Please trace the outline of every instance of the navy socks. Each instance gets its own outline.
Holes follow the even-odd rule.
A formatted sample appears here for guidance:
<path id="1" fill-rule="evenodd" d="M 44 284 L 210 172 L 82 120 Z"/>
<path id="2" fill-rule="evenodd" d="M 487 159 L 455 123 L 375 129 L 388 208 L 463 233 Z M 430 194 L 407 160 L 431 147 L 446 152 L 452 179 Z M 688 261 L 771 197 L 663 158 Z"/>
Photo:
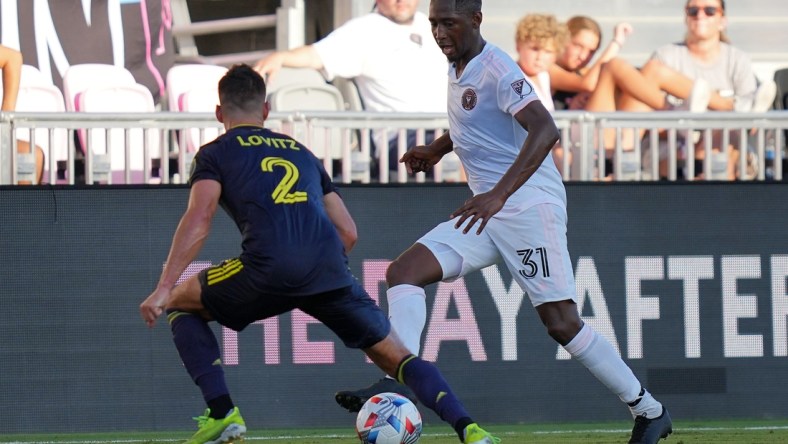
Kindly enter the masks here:
<path id="1" fill-rule="evenodd" d="M 210 416 L 214 418 L 223 418 L 234 406 L 230 398 L 221 363 L 219 345 L 207 322 L 197 315 L 177 310 L 168 310 L 167 314 L 175 345 L 182 361 L 192 379 L 202 392 L 203 397 L 211 411 Z"/>
<path id="2" fill-rule="evenodd" d="M 437 413 L 441 419 L 451 424 L 462 440 L 465 427 L 473 422 L 463 405 L 456 397 L 438 369 L 431 364 L 411 354 L 400 363 L 397 374 L 399 381 L 405 384 L 413 390 L 420 402 Z"/>

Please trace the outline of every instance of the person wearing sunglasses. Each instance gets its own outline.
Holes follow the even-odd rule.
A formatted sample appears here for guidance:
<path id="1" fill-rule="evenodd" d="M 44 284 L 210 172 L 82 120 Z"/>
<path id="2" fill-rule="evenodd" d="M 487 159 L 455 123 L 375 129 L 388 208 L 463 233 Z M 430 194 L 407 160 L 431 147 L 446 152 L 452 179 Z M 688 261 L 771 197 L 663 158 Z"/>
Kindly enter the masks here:
<path id="1" fill-rule="evenodd" d="M 669 94 L 684 100 L 683 109 L 700 112 L 715 106 L 724 107 L 728 102 L 710 89 L 703 80 L 694 80 L 668 67 L 654 59 L 649 60 L 644 66 L 637 68 L 617 55 L 633 31 L 632 25 L 621 23 L 614 28 L 614 37 L 592 64 L 595 54 L 601 46 L 601 28 L 595 20 L 586 16 L 573 16 L 566 23 L 570 33 L 570 40 L 549 71 L 553 87 L 553 94 L 556 110 L 585 110 L 595 112 L 627 111 L 632 112 L 667 110 L 676 108 L 667 99 Z M 600 173 L 600 178 L 612 178 L 612 161 L 616 140 L 616 133 L 614 129 L 605 130 L 603 143 L 606 149 L 606 159 L 604 171 Z M 622 146 L 625 151 L 631 151 L 643 133 L 625 129 L 622 133 Z M 552 150 L 555 160 L 560 170 L 563 165 L 564 150 L 561 145 Z M 572 126 L 571 140 L 580 139 L 579 127 Z"/>
<path id="2" fill-rule="evenodd" d="M 768 81 L 759 85 L 749 55 L 731 44 L 725 32 L 728 24 L 724 0 L 688 0 L 685 5 L 685 18 L 686 32 L 683 41 L 662 46 L 655 51 L 652 58 L 692 79 L 702 79 L 709 85 L 710 89 L 723 99 L 709 103 L 709 109 L 718 111 L 765 112 L 771 107 L 776 91 L 774 81 Z M 727 178 L 732 179 L 737 177 L 736 167 L 739 157 L 739 141 L 737 137 L 731 137 L 730 147 L 722 147 L 722 131 L 714 131 L 713 136 L 714 151 L 728 150 L 728 165 Z M 702 162 L 705 153 L 704 141 L 700 140 L 695 145 L 696 174 L 702 170 Z M 676 103 L 681 100 L 670 98 Z"/>
<path id="3" fill-rule="evenodd" d="M 638 69 L 616 56 L 603 64 L 592 88 L 584 89 L 579 77 L 572 79 L 555 72 L 557 68 L 553 68 L 551 73 L 554 89 L 578 92 L 568 103 L 568 109 L 582 109 L 594 112 L 676 110 L 703 112 L 708 110 L 727 111 L 765 111 L 774 98 L 774 83 L 766 83 L 760 88 L 756 88 L 756 78 L 748 55 L 730 44 L 724 31 L 727 25 L 723 0 L 688 0 L 685 6 L 685 20 L 687 31 L 683 41 L 659 47 L 644 65 Z M 737 140 L 730 148 L 725 178 L 735 179 L 738 160 Z M 623 150 L 632 150 L 644 132 L 623 131 L 622 136 Z M 616 136 L 614 131 L 607 131 L 603 138 L 609 160 L 612 156 Z M 695 173 L 703 171 L 704 144 L 701 140 L 696 147 Z M 660 155 L 661 159 L 659 173 L 662 178 L 667 176 L 667 148 L 662 148 Z M 720 152 L 722 133 L 713 132 L 713 147 Z M 605 171 L 609 174 L 612 169 L 612 162 L 608 160 Z"/>

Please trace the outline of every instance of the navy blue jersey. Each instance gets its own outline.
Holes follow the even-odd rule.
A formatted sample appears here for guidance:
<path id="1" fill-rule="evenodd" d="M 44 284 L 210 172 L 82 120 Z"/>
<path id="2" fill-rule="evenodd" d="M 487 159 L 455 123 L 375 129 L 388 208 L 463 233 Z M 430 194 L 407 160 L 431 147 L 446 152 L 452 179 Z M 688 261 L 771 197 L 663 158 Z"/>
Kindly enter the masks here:
<path id="1" fill-rule="evenodd" d="M 255 126 L 240 126 L 231 129 L 212 142 L 201 147 L 193 162 L 190 183 L 207 179 L 220 182 L 222 187 L 220 205 L 236 223 L 242 235 L 242 263 L 254 271 L 254 281 L 260 291 L 294 295 L 311 295 L 348 286 L 355 280 L 349 270 L 343 245 L 323 206 L 323 196 L 336 190 L 321 162 L 307 148 L 288 136 Z"/>

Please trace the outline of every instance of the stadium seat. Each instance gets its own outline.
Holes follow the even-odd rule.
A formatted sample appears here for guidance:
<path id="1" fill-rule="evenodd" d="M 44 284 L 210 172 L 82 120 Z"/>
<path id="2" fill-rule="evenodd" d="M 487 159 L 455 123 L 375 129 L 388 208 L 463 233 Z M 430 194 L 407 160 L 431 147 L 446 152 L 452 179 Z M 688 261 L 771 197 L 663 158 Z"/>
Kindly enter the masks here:
<path id="1" fill-rule="evenodd" d="M 167 86 L 168 106 L 171 111 L 182 112 L 206 112 L 213 113 L 218 102 L 218 83 L 222 76 L 227 72 L 227 68 L 222 66 L 201 64 L 184 64 L 174 66 L 167 72 Z M 179 142 L 182 141 L 184 147 L 188 153 L 196 152 L 200 146 L 214 139 L 220 134 L 221 130 L 217 127 L 200 130 L 195 128 L 184 132 L 178 134 Z"/>
<path id="2" fill-rule="evenodd" d="M 344 99 L 338 89 L 332 85 L 324 83 L 311 85 L 305 84 L 290 84 L 275 90 L 269 95 L 269 101 L 272 111 L 345 111 L 345 105 Z M 326 133 L 321 128 L 311 132 L 306 126 L 299 122 L 294 122 L 291 136 L 303 143 L 312 150 L 315 155 L 320 158 L 330 157 L 336 159 L 342 159 L 341 136 L 340 131 L 332 128 L 330 137 L 326 137 Z"/>
<path id="3" fill-rule="evenodd" d="M 49 84 L 23 84 L 19 89 L 16 112 L 65 112 L 64 99 L 62 93 L 56 86 Z M 50 129 L 40 128 L 32 131 L 25 129 L 17 130 L 16 135 L 17 139 L 31 142 L 31 131 L 35 145 L 40 147 L 46 154 L 46 166 L 50 166 L 50 156 L 56 161 L 68 161 L 68 135 L 66 129 L 58 128 L 52 130 L 52 140 L 49 136 Z"/>
<path id="4" fill-rule="evenodd" d="M 324 85 L 327 83 L 323 75 L 317 70 L 309 68 L 294 68 L 282 67 L 276 74 L 271 81 L 267 79 L 267 90 L 269 94 L 277 90 L 286 86 L 297 85 Z"/>
<path id="5" fill-rule="evenodd" d="M 187 91 L 180 95 L 178 103 L 179 111 L 184 112 L 207 112 L 214 113 L 218 102 L 217 92 L 201 88 Z M 187 152 L 192 153 L 197 151 L 199 147 L 217 138 L 224 131 L 218 126 L 214 128 L 193 128 L 183 133 L 183 142 Z"/>
<path id="6" fill-rule="evenodd" d="M 53 85 L 52 80 L 41 72 L 37 67 L 30 65 L 24 64 L 21 69 L 20 86 L 29 85 L 31 84 L 36 85 Z"/>
<path id="7" fill-rule="evenodd" d="M 183 111 L 179 104 L 183 94 L 191 90 L 203 88 L 211 92 L 216 99 L 214 105 L 219 103 L 217 94 L 218 82 L 227 71 L 226 67 L 216 65 L 194 64 L 183 64 L 174 66 L 168 70 L 166 78 L 166 85 L 168 101 L 168 108 L 172 111 Z M 213 105 L 210 110 L 213 111 Z"/>
<path id="8" fill-rule="evenodd" d="M 219 95 L 217 90 L 219 81 L 228 70 L 223 66 L 191 63 L 173 66 L 167 73 L 167 101 L 170 111 L 200 113 L 213 113 L 219 103 Z M 202 129 L 194 128 L 177 133 L 179 143 L 185 148 L 187 153 L 194 153 L 202 145 L 216 138 L 222 132 L 219 127 Z"/>
<path id="9" fill-rule="evenodd" d="M 36 67 L 31 65 L 22 65 L 19 90 L 15 112 L 65 112 L 65 104 L 63 95 L 60 89 Z M 25 129 L 17 129 L 16 134 L 17 139 L 29 142 L 34 138 L 34 143 L 44 151 L 45 155 L 44 178 L 48 177 L 47 172 L 53 158 L 57 162 L 65 162 L 68 158 L 68 131 L 60 127 L 52 130 L 52 136 L 50 140 L 50 130 L 46 128 L 40 128 L 35 130 Z"/>
<path id="10" fill-rule="evenodd" d="M 88 64 L 79 64 L 70 66 L 66 71 L 63 77 L 63 89 L 66 107 L 66 111 L 77 111 L 76 104 L 79 95 L 89 88 L 103 88 L 124 85 L 135 85 L 136 81 L 130 71 L 123 67 L 107 64 L 90 63 Z"/>
<path id="11" fill-rule="evenodd" d="M 353 79 L 339 77 L 335 77 L 332 81 L 331 84 L 338 88 L 345 100 L 345 109 L 351 111 L 363 111 L 363 103 L 360 96 L 357 85 Z"/>
<path id="12" fill-rule="evenodd" d="M 339 111 L 344 110 L 344 99 L 341 93 L 336 87 L 325 83 L 321 85 L 295 84 L 284 86 L 272 92 L 269 96 L 269 101 L 271 105 L 271 109 L 275 111 Z"/>
<path id="13" fill-rule="evenodd" d="M 144 183 L 146 170 L 153 176 L 151 164 L 145 165 L 145 148 L 147 147 L 150 160 L 161 159 L 161 139 L 159 130 L 128 129 L 116 128 L 95 128 L 88 130 L 80 130 L 78 134 L 83 147 L 94 155 L 93 168 L 95 176 L 93 181 L 103 181 L 103 173 L 111 173 L 111 178 L 106 178 L 113 183 Z M 152 94 L 145 86 L 136 84 L 96 88 L 89 88 L 80 93 L 75 104 L 76 110 L 81 112 L 122 113 L 154 112 L 155 108 Z M 125 174 L 127 147 L 128 149 L 130 176 L 127 181 Z"/>

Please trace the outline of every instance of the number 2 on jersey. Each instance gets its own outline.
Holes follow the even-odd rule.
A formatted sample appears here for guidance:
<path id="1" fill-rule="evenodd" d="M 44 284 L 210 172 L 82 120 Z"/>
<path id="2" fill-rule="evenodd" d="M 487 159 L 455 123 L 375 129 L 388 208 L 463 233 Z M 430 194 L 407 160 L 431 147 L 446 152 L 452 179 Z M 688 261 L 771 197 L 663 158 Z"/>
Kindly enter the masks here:
<path id="1" fill-rule="evenodd" d="M 266 157 L 261 163 L 261 169 L 265 172 L 272 172 L 274 167 L 282 167 L 285 171 L 285 175 L 275 189 L 272 194 L 275 203 L 280 204 L 284 203 L 289 204 L 307 201 L 307 193 L 302 191 L 291 191 L 298 180 L 299 176 L 299 171 L 295 164 L 289 161 L 279 157 Z"/>

